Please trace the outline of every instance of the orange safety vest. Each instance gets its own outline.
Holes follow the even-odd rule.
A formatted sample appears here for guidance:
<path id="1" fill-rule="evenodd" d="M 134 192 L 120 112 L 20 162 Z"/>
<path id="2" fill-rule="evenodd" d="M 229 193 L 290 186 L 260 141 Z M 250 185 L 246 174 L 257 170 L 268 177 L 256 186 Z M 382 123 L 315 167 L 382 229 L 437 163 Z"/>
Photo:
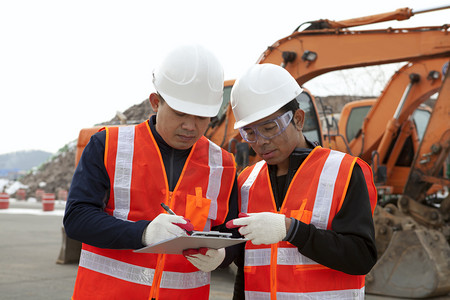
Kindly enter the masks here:
<path id="1" fill-rule="evenodd" d="M 164 212 L 159 203 L 164 202 L 177 214 L 190 219 L 195 230 L 208 231 L 214 226 L 223 224 L 227 215 L 229 199 L 235 176 L 235 168 L 233 156 L 204 137 L 200 138 L 192 148 L 174 191 L 170 192 L 161 154 L 147 122 L 134 126 L 116 127 L 106 128 L 105 156 L 104 161 L 111 182 L 110 197 L 104 212 L 117 218 L 133 222 L 140 220 L 152 220 L 159 214 Z M 83 244 L 73 297 L 75 299 L 208 299 L 209 293 L 210 273 L 202 272 L 195 267 L 182 255 L 135 253 L 131 250 L 103 249 Z"/>
<path id="2" fill-rule="evenodd" d="M 240 193 L 239 197 L 241 212 L 248 213 L 266 212 L 280 213 L 308 224 L 313 224 L 320 229 L 331 229 L 332 220 L 341 207 L 345 197 L 355 162 L 361 166 L 367 183 L 372 210 L 375 208 L 377 196 L 370 168 L 366 163 L 359 159 L 344 153 L 322 148 L 318 146 L 309 154 L 296 173 L 290 185 L 281 208 L 278 212 L 271 187 L 267 164 L 263 160 L 244 170 L 239 176 L 238 180 Z M 350 275 L 321 265 L 301 254 L 296 247 L 289 243 L 283 241 L 276 244 L 268 245 L 254 245 L 250 242 L 246 242 L 244 266 L 246 299 L 364 299 L 364 282 L 365 276 Z"/>

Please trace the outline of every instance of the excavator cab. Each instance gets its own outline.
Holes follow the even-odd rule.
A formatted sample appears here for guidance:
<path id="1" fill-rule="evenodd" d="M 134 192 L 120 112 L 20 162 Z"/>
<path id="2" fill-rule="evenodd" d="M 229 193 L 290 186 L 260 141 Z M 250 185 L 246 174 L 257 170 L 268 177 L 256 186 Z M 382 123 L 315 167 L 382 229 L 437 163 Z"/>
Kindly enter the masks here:
<path id="1" fill-rule="evenodd" d="M 224 82 L 223 97 L 223 101 L 220 108 L 218 113 L 216 117 L 211 118 L 211 121 L 207 130 L 207 133 L 210 132 L 214 131 L 216 127 L 220 126 L 228 117 L 227 112 L 228 107 L 230 102 L 231 90 L 235 80 L 227 80 Z"/>

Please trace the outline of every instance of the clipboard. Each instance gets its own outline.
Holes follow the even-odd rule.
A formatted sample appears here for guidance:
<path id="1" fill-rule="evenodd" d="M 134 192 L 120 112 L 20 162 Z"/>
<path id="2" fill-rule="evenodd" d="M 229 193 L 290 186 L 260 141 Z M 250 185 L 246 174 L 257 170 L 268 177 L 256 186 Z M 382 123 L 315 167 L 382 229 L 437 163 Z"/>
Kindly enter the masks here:
<path id="1" fill-rule="evenodd" d="M 169 239 L 132 251 L 136 253 L 152 253 L 175 254 L 182 254 L 183 250 L 190 249 L 197 249 L 203 247 L 218 249 L 246 242 L 249 239 L 243 238 L 232 238 L 230 233 L 225 233 L 214 231 L 204 232 L 198 231 L 194 231 L 192 235 L 188 236 L 180 236 Z"/>

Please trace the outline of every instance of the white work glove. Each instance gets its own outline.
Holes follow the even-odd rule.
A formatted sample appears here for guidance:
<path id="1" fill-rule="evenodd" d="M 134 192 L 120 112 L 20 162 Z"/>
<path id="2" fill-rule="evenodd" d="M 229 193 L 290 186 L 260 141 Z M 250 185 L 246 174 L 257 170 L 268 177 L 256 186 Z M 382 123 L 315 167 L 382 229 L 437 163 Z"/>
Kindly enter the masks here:
<path id="1" fill-rule="evenodd" d="M 259 213 L 239 214 L 239 218 L 230 221 L 226 224 L 228 228 L 232 228 L 239 227 L 239 233 L 251 241 L 254 245 L 267 244 L 267 245 L 277 243 L 283 240 L 286 236 L 286 227 L 285 220 L 286 218 L 284 214 L 279 214 L 268 212 Z"/>
<path id="2" fill-rule="evenodd" d="M 144 231 L 142 239 L 144 245 L 148 245 L 152 244 L 174 237 L 183 235 L 187 235 L 185 230 L 179 226 L 185 224 L 191 224 L 181 216 L 165 214 L 166 213 L 161 213 L 150 223 Z"/>
<path id="3" fill-rule="evenodd" d="M 210 272 L 216 269 L 223 261 L 225 257 L 225 249 L 223 248 L 217 249 L 219 250 L 208 248 L 201 248 L 199 249 L 193 249 L 183 250 L 183 254 L 187 259 L 191 263 L 200 270 L 204 272 Z"/>

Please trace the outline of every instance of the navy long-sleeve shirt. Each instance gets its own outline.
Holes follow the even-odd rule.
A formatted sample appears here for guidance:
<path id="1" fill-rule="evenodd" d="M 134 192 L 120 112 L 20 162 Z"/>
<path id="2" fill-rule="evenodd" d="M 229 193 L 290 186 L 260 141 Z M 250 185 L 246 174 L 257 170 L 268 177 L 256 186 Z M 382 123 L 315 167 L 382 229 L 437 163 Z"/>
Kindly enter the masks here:
<path id="1" fill-rule="evenodd" d="M 70 238 L 101 248 L 118 249 L 137 249 L 143 247 L 142 236 L 145 229 L 152 220 L 142 220 L 135 222 L 131 222 L 119 219 L 107 214 L 104 210 L 109 198 L 110 180 L 104 164 L 104 156 L 106 132 L 102 131 L 93 135 L 85 148 L 75 171 L 69 191 L 63 223 L 67 234 Z M 155 126 L 156 119 L 153 115 L 149 121 L 150 127 L 161 152 L 166 171 L 170 191 L 174 189 L 191 149 L 183 150 L 174 149 L 167 144 L 157 132 Z M 230 197 L 228 214 L 224 223 L 238 216 L 237 187 L 236 179 Z M 220 225 L 211 229 L 226 232 L 232 232 L 234 236 L 240 236 L 236 230 L 227 229 L 224 225 Z M 228 265 L 233 258 L 231 249 L 237 249 L 238 247 L 228 247 L 227 252 L 227 258 L 221 266 Z"/>

